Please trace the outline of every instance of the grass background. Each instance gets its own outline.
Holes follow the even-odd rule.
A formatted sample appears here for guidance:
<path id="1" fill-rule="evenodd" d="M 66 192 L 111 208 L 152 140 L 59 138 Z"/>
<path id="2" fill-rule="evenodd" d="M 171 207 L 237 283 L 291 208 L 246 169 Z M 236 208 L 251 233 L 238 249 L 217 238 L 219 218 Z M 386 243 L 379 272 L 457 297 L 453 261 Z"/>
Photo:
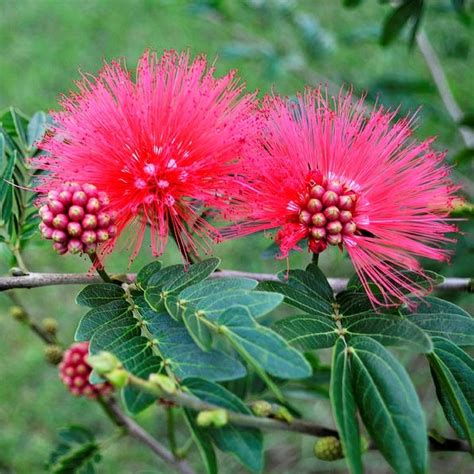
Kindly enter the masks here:
<path id="1" fill-rule="evenodd" d="M 106 59 L 125 58 L 131 70 L 144 49 L 190 49 L 193 54 L 203 52 L 211 59 L 218 57 L 218 72 L 237 68 L 251 90 L 258 88 L 262 94 L 273 90 L 290 95 L 308 85 L 328 84 L 332 88 L 352 84 L 357 93 L 367 92 L 369 98 L 390 106 L 401 104 L 402 112 L 414 111 L 421 107 L 417 137 L 438 136 L 437 148 L 448 149 L 449 162 L 463 147 L 459 134 L 442 105 L 422 57 L 416 48 L 409 50 L 403 37 L 389 48 L 379 47 L 377 40 L 382 22 L 391 8 L 373 0 L 367 0 L 357 9 L 343 9 L 342 1 L 228 0 L 218 1 L 122 0 L 0 0 L 0 109 L 13 104 L 28 114 L 56 108 L 58 94 L 68 92 L 81 71 L 95 73 Z M 70 397 L 58 380 L 56 370 L 44 364 L 41 345 L 28 330 L 9 318 L 7 298 L 0 296 L 0 473 L 41 473 L 48 452 L 54 447 L 57 429 L 69 423 L 80 423 L 90 427 L 102 439 L 113 433 L 113 428 L 92 402 Z M 472 26 L 460 22 L 447 0 L 429 1 L 423 24 L 442 62 L 455 95 L 465 111 L 474 111 L 472 71 L 474 67 Z M 272 433 L 266 437 L 267 472 L 285 473 L 306 472 L 345 472 L 343 463 L 325 463 L 312 457 L 313 439 Z M 59 320 L 61 340 L 70 342 L 82 310 L 73 304 L 77 286 L 20 292 L 21 298 L 36 320 L 51 316 Z M 271 243 L 261 236 L 254 236 L 221 245 L 215 251 L 223 260 L 223 267 L 251 271 L 276 271 L 285 267 L 285 262 L 260 259 L 260 253 Z M 106 450 L 98 472 L 130 473 L 169 472 L 150 453 L 132 441 L 123 439 Z M 28 267 L 36 271 L 86 271 L 90 265 L 78 257 L 59 258 L 45 243 L 34 241 L 25 254 Z M 430 426 L 447 434 L 451 433 L 435 400 L 426 367 L 418 360 L 407 361 L 424 401 Z M 472 246 L 466 234 L 460 238 L 452 264 L 430 266 L 444 275 L 472 276 Z M 437 454 L 432 456 L 432 472 L 469 472 L 469 456 L 460 454 Z M 322 254 L 321 265 L 329 276 L 349 276 L 352 269 L 345 256 L 335 251 Z M 152 408 L 141 415 L 140 420 L 153 432 L 163 437 L 164 423 L 163 411 Z M 317 399 L 306 406 L 307 416 L 330 426 L 326 399 Z M 110 272 L 122 272 L 128 267 L 128 255 L 122 251 L 110 260 Z M 467 193 L 472 192 L 472 184 L 468 179 L 471 164 L 455 167 L 455 177 L 463 183 Z M 378 454 L 367 454 L 370 472 L 390 472 Z M 135 270 L 150 260 L 149 248 L 145 247 L 131 267 Z M 239 472 L 239 466 L 226 455 L 221 472 Z M 170 247 L 163 258 L 165 263 L 180 262 L 175 249 Z M 291 258 L 291 266 L 302 266 L 309 257 L 304 253 Z M 470 310 L 474 303 L 465 295 L 458 302 Z M 10 264 L 5 254 L 0 269 L 5 274 Z M 193 448 L 190 459 L 197 461 L 197 453 Z M 179 440 L 184 441 L 187 434 L 179 432 Z"/>

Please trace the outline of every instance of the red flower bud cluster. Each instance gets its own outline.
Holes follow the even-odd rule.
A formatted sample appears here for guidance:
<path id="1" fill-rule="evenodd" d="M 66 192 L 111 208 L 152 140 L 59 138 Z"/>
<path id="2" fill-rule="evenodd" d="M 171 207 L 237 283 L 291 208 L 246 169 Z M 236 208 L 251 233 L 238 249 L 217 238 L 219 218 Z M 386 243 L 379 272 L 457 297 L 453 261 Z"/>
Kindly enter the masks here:
<path id="1" fill-rule="evenodd" d="M 106 193 L 98 191 L 94 185 L 88 184 L 80 184 L 72 182 L 66 182 L 55 190 L 49 192 L 45 203 L 41 206 L 39 213 L 41 220 L 39 227 L 43 238 L 55 241 L 53 246 L 59 254 L 72 253 L 95 253 L 97 245 L 115 237 L 117 231 L 114 214 L 105 211 L 109 203 L 109 199 Z"/>
<path id="2" fill-rule="evenodd" d="M 89 343 L 87 342 L 74 343 L 68 350 L 65 350 L 62 361 L 59 366 L 60 378 L 67 387 L 71 393 L 77 396 L 84 396 L 88 398 L 95 398 L 99 395 L 106 395 L 112 391 L 112 386 L 107 382 L 93 385 L 89 381 L 89 377 L 92 369 L 87 362 Z"/>

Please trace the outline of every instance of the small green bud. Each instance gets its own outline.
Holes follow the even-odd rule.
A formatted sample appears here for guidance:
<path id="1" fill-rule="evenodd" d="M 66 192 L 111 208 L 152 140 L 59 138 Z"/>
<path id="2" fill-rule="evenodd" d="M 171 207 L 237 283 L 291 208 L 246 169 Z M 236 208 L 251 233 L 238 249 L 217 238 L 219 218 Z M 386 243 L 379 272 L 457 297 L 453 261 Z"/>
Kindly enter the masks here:
<path id="1" fill-rule="evenodd" d="M 42 322 L 42 326 L 44 330 L 48 333 L 52 335 L 56 335 L 58 327 L 58 322 L 53 318 L 45 318 Z"/>
<path id="2" fill-rule="evenodd" d="M 98 375 L 106 376 L 116 369 L 121 368 L 121 364 L 119 360 L 112 354 L 108 352 L 102 351 L 95 355 L 89 355 L 87 358 L 87 363 L 96 371 Z"/>
<path id="3" fill-rule="evenodd" d="M 326 461 L 333 461 L 344 458 L 341 442 L 337 438 L 332 436 L 327 436 L 329 437 L 324 437 L 317 440 L 314 446 L 314 450 L 315 456 L 319 459 Z"/>
<path id="4" fill-rule="evenodd" d="M 45 347 L 44 351 L 44 355 L 47 362 L 53 365 L 57 365 L 62 361 L 63 355 L 63 351 L 61 347 L 57 345 L 54 345 L 50 344 Z"/>
<path id="5" fill-rule="evenodd" d="M 370 445 L 369 441 L 366 437 L 362 436 L 361 436 L 360 440 L 361 444 L 361 452 L 364 453 L 368 451 L 369 449 L 369 445 Z"/>
<path id="6" fill-rule="evenodd" d="M 157 386 L 162 390 L 167 393 L 172 394 L 176 393 L 176 385 L 173 380 L 169 377 L 165 375 L 161 374 L 150 374 L 149 378 L 149 382 Z"/>
<path id="7" fill-rule="evenodd" d="M 106 374 L 106 377 L 109 382 L 115 387 L 119 389 L 124 387 L 127 385 L 129 376 L 127 371 L 121 368 L 117 368 Z"/>
<path id="8" fill-rule="evenodd" d="M 226 409 L 216 409 L 212 410 L 208 410 L 199 412 L 197 419 L 197 425 L 204 427 L 213 426 L 217 428 L 224 426 L 228 423 L 228 415 Z"/>
<path id="9" fill-rule="evenodd" d="M 256 416 L 263 417 L 267 417 L 271 415 L 273 413 L 272 406 L 270 403 L 264 400 L 257 400 L 251 404 L 251 408 L 253 412 Z"/>
<path id="10" fill-rule="evenodd" d="M 277 419 L 290 423 L 293 421 L 293 417 L 286 407 L 281 406 L 277 406 L 277 408 L 274 413 L 274 417 Z"/>
<path id="11" fill-rule="evenodd" d="M 15 319 L 19 321 L 26 321 L 28 318 L 26 311 L 21 307 L 19 306 L 11 306 L 9 312 L 10 310 L 10 315 Z"/>

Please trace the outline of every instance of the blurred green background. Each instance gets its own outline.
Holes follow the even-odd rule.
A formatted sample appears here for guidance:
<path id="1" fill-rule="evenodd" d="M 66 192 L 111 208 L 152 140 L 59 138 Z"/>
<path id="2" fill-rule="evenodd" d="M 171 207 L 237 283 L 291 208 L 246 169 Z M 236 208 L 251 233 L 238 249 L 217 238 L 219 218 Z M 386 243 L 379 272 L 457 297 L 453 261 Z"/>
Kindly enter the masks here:
<path id="1" fill-rule="evenodd" d="M 383 20 L 392 9 L 386 2 L 367 0 L 355 9 L 344 9 L 342 0 L 209 0 L 205 1 L 135 0 L 0 0 L 0 109 L 13 104 L 29 115 L 36 111 L 56 108 L 58 94 L 69 92 L 80 71 L 96 73 L 106 59 L 124 57 L 131 70 L 144 49 L 190 49 L 193 54 L 204 52 L 211 59 L 218 57 L 218 71 L 237 68 L 251 90 L 258 89 L 263 94 L 273 90 L 290 95 L 308 85 L 327 84 L 332 92 L 342 85 L 353 85 L 356 94 L 366 92 L 371 103 L 376 100 L 388 106 L 401 106 L 401 112 L 413 112 L 421 107 L 416 135 L 421 138 L 438 135 L 436 148 L 448 151 L 447 159 L 454 167 L 454 178 L 462 184 L 466 195 L 472 202 L 472 163 L 459 158 L 465 147 L 456 125 L 445 110 L 424 59 L 416 45 L 409 50 L 405 34 L 386 49 L 378 41 Z M 41 473 L 48 452 L 54 447 L 57 429 L 72 422 L 91 427 L 101 437 L 107 437 L 114 429 L 94 403 L 70 397 L 58 380 L 56 369 L 47 366 L 43 359 L 41 344 L 31 333 L 8 316 L 8 300 L 0 295 L 0 473 Z M 466 113 L 474 112 L 474 39 L 472 22 L 455 12 L 449 0 L 427 1 L 423 26 L 441 62 L 455 97 Z M 272 433 L 266 439 L 268 472 L 286 473 L 307 472 L 345 472 L 344 464 L 319 462 L 312 454 L 313 439 Z M 42 290 L 25 290 L 18 294 L 36 319 L 53 316 L 59 321 L 62 341 L 70 343 L 82 309 L 72 304 L 78 287 L 53 287 Z M 216 250 L 225 268 L 273 272 L 286 267 L 284 261 L 264 260 L 260 255 L 271 242 L 259 235 L 221 245 Z M 130 473 L 169 472 L 151 454 L 133 441 L 123 440 L 107 449 L 98 472 Z M 35 240 L 24 254 L 28 267 L 35 271 L 86 272 L 90 264 L 78 257 L 59 258 L 47 244 Z M 418 360 L 407 360 L 412 371 L 418 370 L 415 381 L 425 404 L 430 427 L 452 435 L 434 398 L 426 367 Z M 472 276 L 473 243 L 469 238 L 469 223 L 460 222 L 465 235 L 460 236 L 451 265 L 429 265 L 445 276 Z M 437 454 L 432 456 L 432 472 L 469 472 L 469 456 L 460 454 Z M 344 256 L 335 251 L 322 254 L 321 264 L 328 276 L 350 276 L 352 267 Z M 321 398 L 308 405 L 307 416 L 331 426 L 326 400 Z M 160 411 L 152 408 L 141 415 L 140 420 L 154 433 L 163 433 L 164 419 Z M 119 252 L 109 261 L 110 272 L 124 272 L 128 266 L 128 254 Z M 377 453 L 369 453 L 370 472 L 390 472 Z M 146 246 L 131 267 L 137 269 L 151 259 Z M 447 295 L 471 311 L 474 303 L 468 296 Z M 163 259 L 166 264 L 180 262 L 175 249 L 169 248 Z M 237 464 L 226 458 L 222 472 L 240 472 Z M 291 266 L 302 266 L 309 256 L 305 253 L 292 257 Z M 5 274 L 11 264 L 5 253 L 0 269 Z M 197 461 L 197 453 L 193 449 L 191 458 Z"/>

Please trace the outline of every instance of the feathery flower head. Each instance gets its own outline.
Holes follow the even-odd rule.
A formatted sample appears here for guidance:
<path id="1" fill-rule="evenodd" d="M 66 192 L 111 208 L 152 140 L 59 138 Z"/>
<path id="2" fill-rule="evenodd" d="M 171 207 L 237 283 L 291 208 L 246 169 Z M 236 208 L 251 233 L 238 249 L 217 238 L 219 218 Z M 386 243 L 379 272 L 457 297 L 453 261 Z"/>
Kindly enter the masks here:
<path id="1" fill-rule="evenodd" d="M 379 107 L 369 113 L 361 100 L 353 105 L 351 93 L 341 93 L 337 98 L 327 99 L 320 90 L 308 90 L 294 102 L 276 97 L 266 97 L 262 113 L 265 123 L 259 146 L 243 164 L 246 185 L 240 212 L 240 221 L 231 232 L 237 236 L 268 229 L 278 229 L 275 239 L 284 257 L 302 241 L 307 238 L 309 251 L 318 254 L 331 245 L 346 249 L 372 302 L 388 305 L 403 301 L 407 292 L 421 294 L 421 286 L 408 277 L 405 269 L 425 277 L 416 257 L 446 260 L 448 252 L 440 247 L 450 240 L 445 234 L 456 230 L 446 220 L 455 188 L 449 179 L 448 169 L 442 165 L 444 154 L 435 152 L 430 147 L 432 140 L 418 142 L 412 138 L 411 119 L 395 120 L 395 112 L 388 112 Z M 373 281 L 381 294 L 376 298 L 368 282 Z"/>
<path id="2" fill-rule="evenodd" d="M 62 111 L 53 115 L 55 127 L 41 146 L 48 154 L 36 160 L 38 168 L 49 171 L 40 187 L 45 193 L 65 181 L 91 184 L 108 195 L 110 202 L 108 209 L 115 214 L 118 234 L 126 230 L 136 255 L 141 245 L 146 227 L 150 225 L 152 250 L 155 255 L 163 253 L 170 231 L 174 235 L 180 248 L 195 251 L 207 248 L 207 239 L 219 239 L 219 232 L 200 215 L 203 207 L 228 214 L 232 199 L 240 191 L 234 175 L 244 146 L 255 129 L 255 95 L 242 96 L 242 88 L 232 71 L 219 79 L 214 77 L 214 67 L 208 67 L 205 57 L 201 56 L 191 62 L 188 53 L 165 52 L 162 57 L 146 51 L 138 63 L 135 81 L 122 64 L 115 62 L 106 65 L 96 78 L 85 76 L 77 84 L 79 91 L 61 99 Z M 106 250 L 111 250 L 113 240 L 106 243 Z"/>

